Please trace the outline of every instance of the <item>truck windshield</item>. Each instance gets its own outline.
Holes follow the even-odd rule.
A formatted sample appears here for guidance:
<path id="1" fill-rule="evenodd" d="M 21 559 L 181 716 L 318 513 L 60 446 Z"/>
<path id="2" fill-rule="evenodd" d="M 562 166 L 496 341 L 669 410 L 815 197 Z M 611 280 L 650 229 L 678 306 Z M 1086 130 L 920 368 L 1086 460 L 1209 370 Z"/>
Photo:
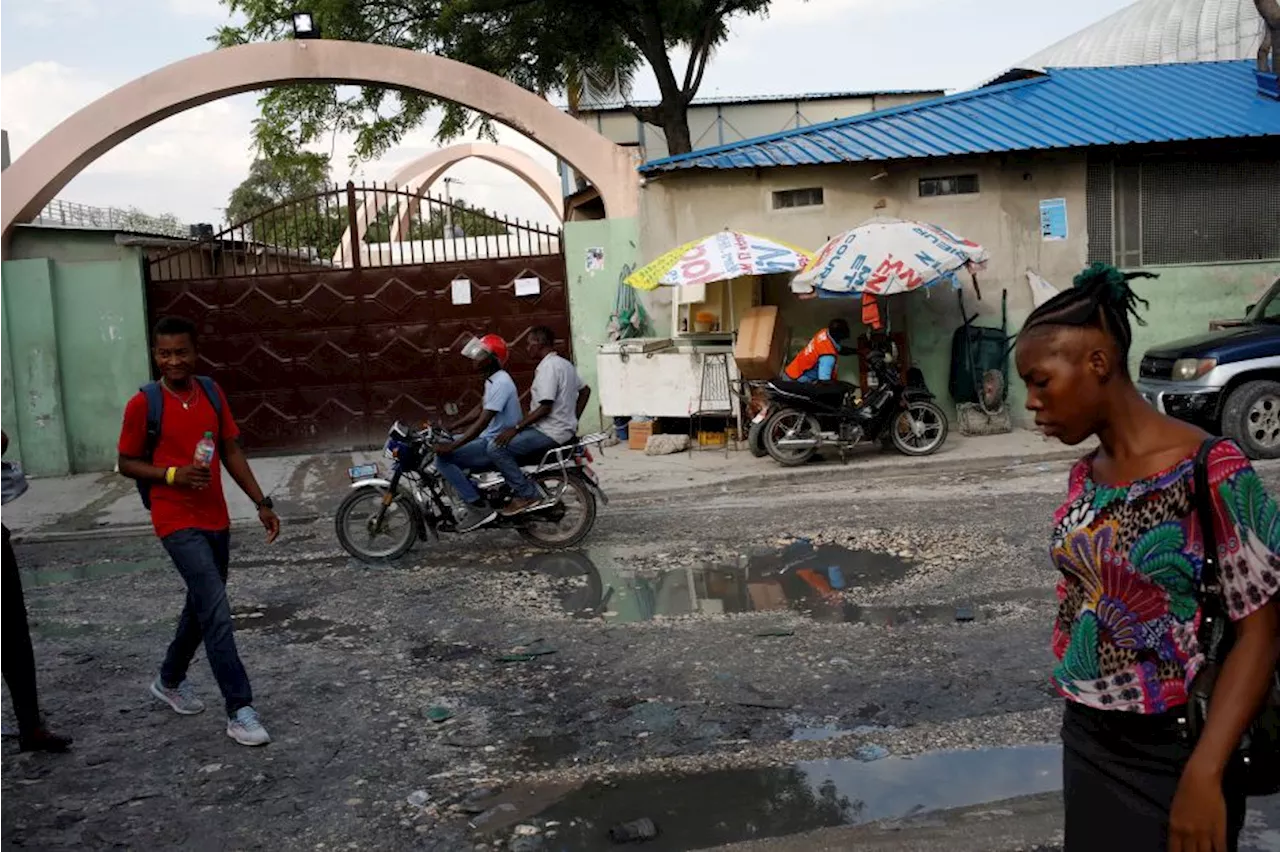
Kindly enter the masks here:
<path id="1" fill-rule="evenodd" d="M 1262 298 L 1250 311 L 1246 320 L 1251 324 L 1280 324 L 1280 279 L 1277 279 Z"/>

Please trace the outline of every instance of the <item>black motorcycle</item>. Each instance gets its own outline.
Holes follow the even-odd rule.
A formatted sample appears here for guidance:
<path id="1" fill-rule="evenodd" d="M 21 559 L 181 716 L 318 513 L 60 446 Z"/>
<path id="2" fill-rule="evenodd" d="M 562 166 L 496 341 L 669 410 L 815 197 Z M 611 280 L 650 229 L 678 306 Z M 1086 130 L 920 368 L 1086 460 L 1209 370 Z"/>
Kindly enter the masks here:
<path id="1" fill-rule="evenodd" d="M 949 426 L 945 413 L 933 402 L 934 398 L 917 369 L 911 369 L 912 380 L 904 384 L 887 353 L 873 351 L 868 357 L 868 366 L 875 384 L 863 399 L 854 385 L 838 381 L 805 383 L 780 379 L 763 383 L 768 405 L 754 417 L 749 437 L 754 451 L 757 442 L 767 454 L 784 467 L 806 464 L 824 447 L 837 447 L 843 461 L 849 450 L 863 442 L 878 440 L 909 456 L 924 456 L 936 452 L 945 442 Z"/>

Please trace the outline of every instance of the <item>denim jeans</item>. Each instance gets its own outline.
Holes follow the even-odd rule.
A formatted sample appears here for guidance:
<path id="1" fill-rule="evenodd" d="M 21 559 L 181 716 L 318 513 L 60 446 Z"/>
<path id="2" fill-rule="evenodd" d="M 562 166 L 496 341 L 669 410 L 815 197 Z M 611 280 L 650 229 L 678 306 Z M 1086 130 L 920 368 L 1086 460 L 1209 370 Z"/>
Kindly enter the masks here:
<path id="1" fill-rule="evenodd" d="M 475 504 L 481 501 L 481 495 L 467 475 L 467 471 L 481 472 L 494 469 L 488 450 L 488 439 L 483 437 L 472 440 L 450 453 L 436 455 L 436 468 L 466 503 Z"/>
<path id="2" fill-rule="evenodd" d="M 232 618 L 226 590 L 229 562 L 230 533 L 226 530 L 214 532 L 196 529 L 183 529 L 161 539 L 187 587 L 186 602 L 179 619 L 177 629 L 161 668 L 160 676 L 163 686 L 174 688 L 186 678 L 188 666 L 203 641 L 207 657 L 225 701 L 228 716 L 252 703 L 252 693 L 248 677 L 239 657 L 234 640 Z"/>
<path id="3" fill-rule="evenodd" d="M 488 453 L 492 464 L 502 475 L 516 497 L 528 499 L 539 497 L 538 487 L 520 470 L 520 462 L 541 455 L 560 444 L 547 436 L 536 428 L 530 427 L 519 432 L 506 447 L 497 446 L 491 439 L 488 446 Z"/>

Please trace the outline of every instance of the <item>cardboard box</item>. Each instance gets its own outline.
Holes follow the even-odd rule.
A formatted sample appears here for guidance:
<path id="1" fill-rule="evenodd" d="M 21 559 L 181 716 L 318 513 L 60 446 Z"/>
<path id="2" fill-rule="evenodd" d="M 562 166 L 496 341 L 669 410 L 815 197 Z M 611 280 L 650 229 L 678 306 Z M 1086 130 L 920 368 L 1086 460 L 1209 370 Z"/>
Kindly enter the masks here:
<path id="1" fill-rule="evenodd" d="M 656 421 L 637 421 L 633 420 L 629 425 L 628 447 L 632 450 L 645 450 L 650 436 L 659 433 Z"/>
<path id="2" fill-rule="evenodd" d="M 762 306 L 753 308 L 746 312 L 739 325 L 734 351 L 734 356 L 739 372 L 744 379 L 771 379 L 777 376 L 783 369 L 784 345 L 778 306 Z"/>

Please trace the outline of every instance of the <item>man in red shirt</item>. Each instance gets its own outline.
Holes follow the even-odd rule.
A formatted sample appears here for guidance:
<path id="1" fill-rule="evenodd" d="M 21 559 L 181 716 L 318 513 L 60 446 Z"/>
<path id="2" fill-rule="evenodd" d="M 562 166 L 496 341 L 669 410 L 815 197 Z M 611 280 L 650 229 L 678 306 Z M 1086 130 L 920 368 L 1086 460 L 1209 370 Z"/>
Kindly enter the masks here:
<path id="1" fill-rule="evenodd" d="M 120 473 L 148 487 L 154 529 L 187 586 L 186 602 L 160 672 L 151 686 L 151 693 L 182 715 L 201 713 L 205 707 L 186 679 L 188 667 L 201 641 L 226 703 L 228 735 L 243 745 L 264 745 L 271 740 L 252 705 L 252 689 L 236 648 L 226 585 L 229 562 L 229 515 L 222 488 L 221 465 L 257 507 L 270 544 L 281 529 L 270 498 L 264 497 L 238 441 L 239 431 L 220 388 L 208 383 L 218 398 L 215 404 L 196 375 L 196 329 L 184 318 L 164 318 L 153 329 L 153 356 L 162 377 L 158 385 L 163 403 L 158 440 L 148 438 L 148 399 L 142 391 L 128 402 L 118 447 Z M 208 433 L 213 436 L 215 450 L 207 465 L 195 461 L 197 445 Z"/>

